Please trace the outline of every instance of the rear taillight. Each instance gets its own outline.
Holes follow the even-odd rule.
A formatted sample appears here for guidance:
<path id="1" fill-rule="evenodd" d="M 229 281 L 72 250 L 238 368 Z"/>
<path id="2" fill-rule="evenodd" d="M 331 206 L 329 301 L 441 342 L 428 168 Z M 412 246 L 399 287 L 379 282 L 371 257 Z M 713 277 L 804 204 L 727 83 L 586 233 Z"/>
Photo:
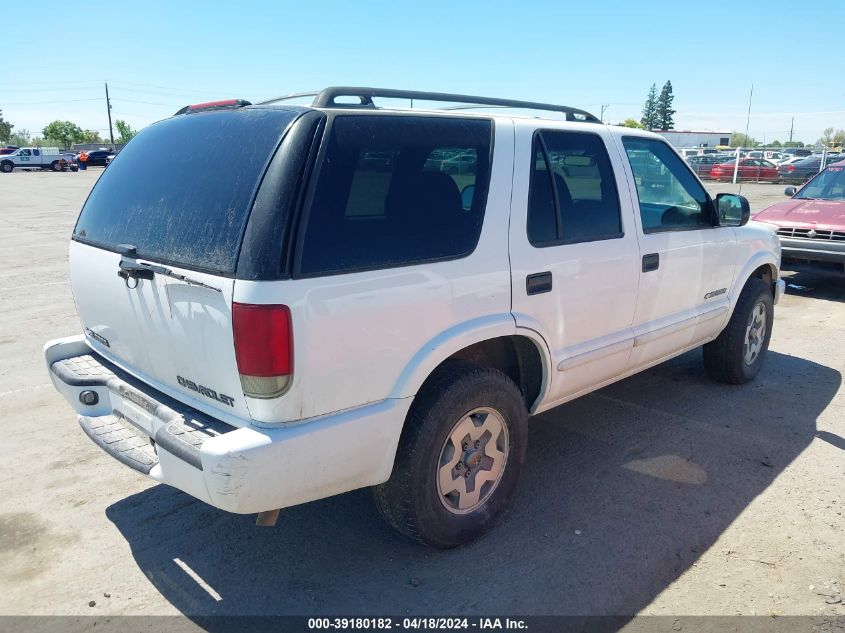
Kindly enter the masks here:
<path id="1" fill-rule="evenodd" d="M 291 314 L 289 308 L 283 305 L 261 305 L 233 303 L 232 312 L 235 353 L 242 387 L 245 395 L 258 398 L 271 398 L 279 396 L 287 389 L 293 374 L 293 346 Z"/>
<path id="2" fill-rule="evenodd" d="M 795 170 L 795 169 L 794 165 L 789 165 L 785 166 L 785 168 L 786 171 L 791 172 Z"/>

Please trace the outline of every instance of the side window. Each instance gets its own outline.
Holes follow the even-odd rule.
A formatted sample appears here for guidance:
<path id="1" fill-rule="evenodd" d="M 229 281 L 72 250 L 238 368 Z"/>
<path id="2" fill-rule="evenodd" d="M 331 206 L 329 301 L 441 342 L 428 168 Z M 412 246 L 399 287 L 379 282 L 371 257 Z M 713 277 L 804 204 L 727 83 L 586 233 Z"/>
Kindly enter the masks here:
<path id="1" fill-rule="evenodd" d="M 300 247 L 297 274 L 308 275 L 350 272 L 462 257 L 471 253 L 477 244 L 482 224 L 490 172 L 492 122 L 488 120 L 401 116 L 342 115 L 335 118 L 328 136 Z"/>
<path id="2" fill-rule="evenodd" d="M 21 150 L 19 154 L 21 156 L 30 156 L 30 150 L 24 149 L 25 150 Z"/>
<path id="3" fill-rule="evenodd" d="M 636 137 L 623 137 L 623 143 L 635 179 L 643 228 L 645 233 L 672 230 L 695 229 L 712 226 L 710 205 L 707 193 L 682 160 L 662 141 Z"/>
<path id="4" fill-rule="evenodd" d="M 33 150 L 33 155 L 36 156 L 40 156 L 40 151 L 38 149 L 34 149 L 36 150 Z"/>
<path id="5" fill-rule="evenodd" d="M 536 246 L 617 238 L 622 236 L 619 199 L 612 166 L 604 144 L 599 136 L 591 133 L 550 131 L 546 130 L 535 134 L 530 185 L 527 229 L 529 241 Z"/>

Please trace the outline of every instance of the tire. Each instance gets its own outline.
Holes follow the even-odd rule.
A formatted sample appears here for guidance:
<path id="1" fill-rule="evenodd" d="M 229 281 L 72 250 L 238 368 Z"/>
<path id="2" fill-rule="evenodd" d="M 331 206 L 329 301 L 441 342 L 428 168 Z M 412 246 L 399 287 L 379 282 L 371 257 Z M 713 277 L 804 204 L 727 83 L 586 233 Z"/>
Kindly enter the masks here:
<path id="1" fill-rule="evenodd" d="M 401 534 L 424 544 L 443 549 L 455 547 L 477 538 L 496 524 L 507 508 L 526 454 L 528 413 L 520 391 L 511 379 L 495 369 L 462 362 L 450 362 L 435 371 L 414 399 L 399 444 L 392 474 L 389 480 L 373 489 L 376 505 L 383 518 Z"/>
<path id="2" fill-rule="evenodd" d="M 742 291 L 728 325 L 715 340 L 703 346 L 703 355 L 705 368 L 710 377 L 719 382 L 735 385 L 747 383 L 756 377 L 762 367 L 771 336 L 773 320 L 773 299 L 771 290 L 767 283 L 760 279 L 754 278 L 748 281 Z"/>
<path id="3" fill-rule="evenodd" d="M 59 161 L 53 161 L 51 164 L 51 169 L 55 172 L 59 172 L 63 170 Z"/>
<path id="4" fill-rule="evenodd" d="M 4 173 L 10 173 L 13 171 L 14 167 L 13 163 L 12 163 L 8 161 L 3 161 L 5 162 L 0 163 L 0 170 Z"/>

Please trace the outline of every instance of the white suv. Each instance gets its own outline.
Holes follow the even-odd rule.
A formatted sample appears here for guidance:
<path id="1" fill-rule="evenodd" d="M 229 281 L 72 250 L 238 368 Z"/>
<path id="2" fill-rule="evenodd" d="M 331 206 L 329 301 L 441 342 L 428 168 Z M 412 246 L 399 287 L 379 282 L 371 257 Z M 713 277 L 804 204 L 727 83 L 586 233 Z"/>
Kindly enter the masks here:
<path id="1" fill-rule="evenodd" d="M 736 384 L 751 380 L 761 368 L 771 333 L 774 306 L 783 290 L 778 240 L 770 226 L 748 224 L 748 201 L 727 193 L 712 200 L 684 160 L 657 134 L 603 125 L 587 112 L 568 107 L 465 96 L 360 88 L 332 88 L 316 95 L 310 108 L 287 105 L 284 98 L 256 105 L 234 100 L 191 107 L 140 132 L 104 172 L 81 211 L 70 246 L 70 277 L 84 335 L 47 343 L 44 355 L 54 384 L 76 410 L 81 427 L 101 448 L 130 467 L 228 512 L 259 513 L 259 523 L 273 524 L 278 509 L 371 485 L 381 514 L 402 533 L 439 548 L 468 542 L 495 523 L 508 503 L 526 454 L 527 418 L 704 344 L 704 364 L 713 378 Z M 373 103 L 383 97 L 527 108 L 554 113 L 548 118 L 441 110 L 383 109 Z M 156 158 L 162 146 L 190 147 L 164 164 Z"/>

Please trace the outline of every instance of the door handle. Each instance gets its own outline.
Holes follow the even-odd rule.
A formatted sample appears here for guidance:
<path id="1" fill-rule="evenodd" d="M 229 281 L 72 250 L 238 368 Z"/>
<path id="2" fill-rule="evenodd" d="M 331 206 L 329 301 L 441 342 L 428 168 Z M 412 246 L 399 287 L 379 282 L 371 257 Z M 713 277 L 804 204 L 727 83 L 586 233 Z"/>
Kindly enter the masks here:
<path id="1" fill-rule="evenodd" d="M 647 254 L 642 257 L 642 272 L 648 272 L 656 270 L 659 268 L 659 253 L 654 253 L 650 254 Z"/>
<path id="2" fill-rule="evenodd" d="M 551 272 L 547 271 L 526 276 L 526 290 L 528 295 L 532 295 L 549 292 L 552 290 L 552 276 Z"/>

